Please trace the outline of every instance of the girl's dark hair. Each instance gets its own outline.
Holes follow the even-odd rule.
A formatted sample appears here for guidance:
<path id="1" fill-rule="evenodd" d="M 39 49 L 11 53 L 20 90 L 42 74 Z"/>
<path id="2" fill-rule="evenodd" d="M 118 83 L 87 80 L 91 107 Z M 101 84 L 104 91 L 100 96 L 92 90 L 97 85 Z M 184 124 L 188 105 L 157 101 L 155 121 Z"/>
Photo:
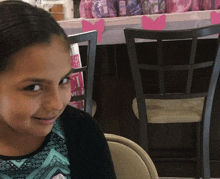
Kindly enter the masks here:
<path id="1" fill-rule="evenodd" d="M 57 35 L 63 37 L 64 43 L 67 47 L 68 50 L 70 50 L 70 47 L 66 33 L 64 31 L 48 12 L 40 8 L 35 7 L 29 4 L 22 1 L 7 0 L 7 1 L 0 2 L 0 72 L 2 72 L 10 65 L 8 64 L 14 63 L 10 60 L 10 56 L 17 52 L 23 48 L 37 43 L 50 43 L 52 35 Z"/>

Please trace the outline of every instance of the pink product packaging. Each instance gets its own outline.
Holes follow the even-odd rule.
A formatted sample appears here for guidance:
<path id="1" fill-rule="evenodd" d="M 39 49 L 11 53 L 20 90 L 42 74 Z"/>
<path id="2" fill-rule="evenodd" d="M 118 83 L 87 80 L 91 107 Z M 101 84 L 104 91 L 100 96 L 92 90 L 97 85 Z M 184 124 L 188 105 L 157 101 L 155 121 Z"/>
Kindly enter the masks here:
<path id="1" fill-rule="evenodd" d="M 98 18 L 112 17 L 116 17 L 117 16 L 117 12 L 116 5 L 117 0 L 93 0 L 92 5 L 92 13 L 93 17 Z"/>
<path id="2" fill-rule="evenodd" d="M 164 13 L 165 11 L 165 0 L 143 0 L 142 5 L 142 14 L 153 14 Z"/>
<path id="3" fill-rule="evenodd" d="M 109 16 L 107 17 L 117 17 L 117 0 L 107 0 L 109 9 L 109 15 L 108 13 Z"/>
<path id="4" fill-rule="evenodd" d="M 119 16 L 126 16 L 127 14 L 126 10 L 127 12 L 127 5 L 125 0 L 121 0 L 119 1 L 118 2 Z"/>
<path id="5" fill-rule="evenodd" d="M 142 4 L 141 0 L 127 0 L 127 15 L 131 16 L 136 15 L 141 15 L 142 9 L 141 10 Z"/>
<path id="6" fill-rule="evenodd" d="M 200 10 L 204 10 L 219 9 L 220 7 L 220 0 L 198 0 L 198 2 Z"/>
<path id="7" fill-rule="evenodd" d="M 93 18 L 92 11 L 92 0 L 81 0 L 80 3 L 79 9 L 80 13 L 80 17 L 83 18 Z"/>
<path id="8" fill-rule="evenodd" d="M 71 86 L 71 94 L 72 96 L 76 96 L 83 95 L 84 93 L 84 86 L 83 73 L 81 72 L 77 72 L 79 73 L 73 73 L 71 76 L 70 82 Z M 74 44 L 72 45 L 71 46 L 71 64 L 72 68 L 78 68 L 82 67 L 78 44 Z M 76 101 L 70 102 L 70 105 L 76 108 L 83 110 L 84 108 L 84 100 L 78 100 L 80 101 Z"/>
<path id="9" fill-rule="evenodd" d="M 191 10 L 193 11 L 197 11 L 200 10 L 199 5 L 199 0 L 192 0 Z"/>
<path id="10" fill-rule="evenodd" d="M 193 2 L 192 1 L 194 0 L 166 0 L 166 12 L 171 13 L 180 13 L 185 12 L 189 10 L 190 10 L 191 7 Z"/>

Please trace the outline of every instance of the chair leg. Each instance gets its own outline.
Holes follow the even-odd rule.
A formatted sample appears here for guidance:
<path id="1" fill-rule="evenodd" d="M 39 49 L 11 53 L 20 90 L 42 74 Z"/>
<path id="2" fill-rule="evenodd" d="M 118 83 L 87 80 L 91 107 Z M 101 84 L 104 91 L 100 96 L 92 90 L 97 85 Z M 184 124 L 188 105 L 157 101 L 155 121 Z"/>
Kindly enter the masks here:
<path id="1" fill-rule="evenodd" d="M 140 144 L 144 150 L 148 153 L 149 152 L 148 149 L 148 142 L 147 127 L 147 123 L 145 118 L 140 118 L 140 124 L 139 122 L 140 128 L 140 135 L 139 133 L 140 139 Z"/>
<path id="2" fill-rule="evenodd" d="M 197 123 L 196 126 L 196 133 L 197 137 L 196 144 L 196 159 L 197 157 L 196 166 L 196 174 L 195 179 L 200 179 L 201 175 L 201 166 L 202 168 L 201 163 L 201 123 Z"/>
<path id="3" fill-rule="evenodd" d="M 203 127 L 203 178 L 206 179 L 210 179 L 210 164 L 209 149 L 209 138 L 210 124 L 204 124 Z"/>

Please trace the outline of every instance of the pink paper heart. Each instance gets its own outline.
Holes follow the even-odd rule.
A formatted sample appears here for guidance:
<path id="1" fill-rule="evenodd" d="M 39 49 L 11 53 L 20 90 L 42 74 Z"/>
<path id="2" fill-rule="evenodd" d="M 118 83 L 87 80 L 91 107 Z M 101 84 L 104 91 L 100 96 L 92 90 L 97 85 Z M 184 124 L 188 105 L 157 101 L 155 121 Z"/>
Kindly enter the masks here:
<path id="1" fill-rule="evenodd" d="M 82 25 L 82 31 L 84 32 L 93 30 L 97 30 L 97 41 L 100 42 L 102 41 L 102 34 L 104 31 L 104 20 L 102 19 L 99 20 L 94 23 L 94 26 L 92 23 L 85 20 L 83 20 L 81 21 Z"/>
<path id="2" fill-rule="evenodd" d="M 212 11 L 210 14 L 211 19 L 211 23 L 212 25 L 217 24 L 219 24 L 220 22 L 220 13 L 215 12 L 217 11 Z"/>
<path id="3" fill-rule="evenodd" d="M 146 30 L 163 30 L 165 28 L 166 24 L 166 17 L 165 15 L 161 15 L 161 16 L 156 18 L 155 21 L 151 18 L 150 17 L 142 16 L 142 28 Z"/>

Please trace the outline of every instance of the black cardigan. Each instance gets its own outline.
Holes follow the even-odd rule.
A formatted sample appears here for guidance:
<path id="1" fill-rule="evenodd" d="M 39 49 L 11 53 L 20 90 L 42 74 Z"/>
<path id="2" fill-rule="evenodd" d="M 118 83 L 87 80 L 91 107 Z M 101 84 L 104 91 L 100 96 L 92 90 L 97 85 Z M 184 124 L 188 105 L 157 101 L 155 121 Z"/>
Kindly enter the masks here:
<path id="1" fill-rule="evenodd" d="M 71 179 L 116 179 L 116 177 L 110 153 L 107 142 L 102 131 L 95 120 L 88 114 L 84 112 L 74 108 L 68 105 L 65 110 L 60 117 L 61 117 L 61 121 L 64 129 L 66 140 L 67 147 L 69 158 L 71 175 Z"/>

